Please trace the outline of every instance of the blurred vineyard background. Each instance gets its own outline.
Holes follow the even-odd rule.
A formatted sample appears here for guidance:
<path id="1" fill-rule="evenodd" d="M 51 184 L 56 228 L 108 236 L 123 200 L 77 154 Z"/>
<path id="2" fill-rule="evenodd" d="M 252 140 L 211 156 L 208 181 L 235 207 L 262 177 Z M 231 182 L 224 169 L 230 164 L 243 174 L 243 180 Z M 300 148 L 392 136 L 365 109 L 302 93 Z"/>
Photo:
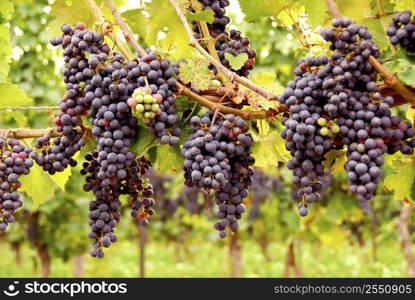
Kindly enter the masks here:
<path id="1" fill-rule="evenodd" d="M 220 241 L 213 227 L 215 210 L 202 193 L 183 187 L 182 172 L 164 174 L 154 167 L 151 176 L 156 192 L 156 213 L 147 228 L 139 227 L 126 210 L 117 231 L 120 240 L 107 251 L 104 260 L 93 259 L 87 253 L 90 242 L 88 238 L 88 205 L 91 195 L 82 192 L 83 179 L 79 176 L 80 166 L 62 175 L 70 178 L 61 187 L 52 182 L 49 191 L 41 191 L 43 205 L 33 207 L 31 188 L 36 189 L 36 182 L 25 182 L 24 196 L 25 208 L 18 211 L 17 219 L 0 238 L 0 277 L 31 276 L 69 277 L 75 276 L 98 277 L 278 277 L 284 276 L 301 277 L 398 277 L 415 276 L 415 262 L 413 257 L 415 234 L 415 218 L 407 206 L 391 193 L 379 191 L 368 214 L 364 214 L 358 206 L 357 200 L 348 193 L 345 173 L 339 172 L 333 178 L 333 183 L 319 204 L 312 207 L 310 215 L 304 219 L 298 216 L 296 204 L 291 198 L 292 176 L 283 164 L 274 168 L 258 169 L 238 235 Z M 10 32 L 12 43 L 9 77 L 33 99 L 36 106 L 56 106 L 64 91 L 59 69 L 63 64 L 56 50 L 48 45 L 47 25 L 53 20 L 49 13 L 51 2 L 44 0 L 33 1 L 15 0 L 15 10 L 7 28 Z M 275 72 L 282 86 L 291 78 L 291 72 L 296 61 L 305 51 L 292 33 L 279 27 L 275 21 L 268 18 L 258 19 L 252 24 L 247 24 L 235 13 L 233 23 L 250 38 L 253 48 L 257 50 L 258 56 L 256 71 Z M 49 119 L 53 111 L 8 112 L 3 110 L 0 114 L 0 128 L 22 127 L 45 128 L 52 125 Z M 392 171 L 387 169 L 393 162 L 387 159 L 385 170 L 386 176 Z M 405 109 L 401 107 L 399 113 L 404 117 Z"/>

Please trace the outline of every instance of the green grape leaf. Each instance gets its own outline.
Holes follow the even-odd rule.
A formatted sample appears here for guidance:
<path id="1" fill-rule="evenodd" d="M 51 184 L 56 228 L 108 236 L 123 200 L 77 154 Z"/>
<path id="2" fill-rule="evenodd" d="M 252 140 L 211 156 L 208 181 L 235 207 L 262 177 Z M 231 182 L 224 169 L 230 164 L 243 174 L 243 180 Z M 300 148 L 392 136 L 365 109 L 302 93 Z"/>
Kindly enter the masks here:
<path id="1" fill-rule="evenodd" d="M 327 153 L 324 156 L 326 160 L 323 163 L 325 169 L 329 171 L 333 174 L 335 174 L 343 171 L 344 169 L 344 164 L 346 163 L 347 159 L 346 154 L 346 150 L 332 150 Z"/>
<path id="2" fill-rule="evenodd" d="M 276 16 L 285 8 L 289 6 L 296 1 L 290 0 L 254 0 L 256 1 L 250 0 L 238 0 L 242 11 L 245 15 L 245 20 L 249 22 L 256 20 L 262 17 L 272 16 Z"/>
<path id="3" fill-rule="evenodd" d="M 27 193 L 27 195 L 31 197 L 33 201 L 33 205 L 32 210 L 36 210 L 42 203 L 52 197 L 53 197 L 55 190 L 54 185 L 49 176 L 45 173 L 41 167 L 35 164 L 31 169 L 29 175 L 23 175 L 20 179 L 21 185 L 20 191 L 23 191 Z"/>
<path id="4" fill-rule="evenodd" d="M 136 139 L 133 143 L 132 148 L 133 152 L 137 155 L 140 156 L 145 155 L 148 150 L 157 143 L 157 141 L 153 134 L 152 135 L 147 127 L 140 126 L 138 130 L 137 129 Z"/>
<path id="5" fill-rule="evenodd" d="M 172 147 L 168 145 L 161 145 L 157 147 L 156 153 L 157 157 L 155 164 L 155 168 L 164 173 L 176 173 L 180 171 L 183 167 L 184 158 L 181 155 L 179 147 Z"/>
<path id="6" fill-rule="evenodd" d="M 317 0 L 299 0 L 299 4 L 304 6 L 308 17 L 309 23 L 314 27 L 325 25 L 331 17 L 328 13 L 327 7 L 325 1 Z"/>
<path id="7" fill-rule="evenodd" d="M 182 81 L 186 83 L 191 83 L 192 87 L 202 90 L 205 90 L 210 87 L 211 81 L 213 80 L 213 76 L 212 72 L 208 68 L 209 64 L 206 60 L 199 56 L 194 55 L 185 62 L 181 62 L 179 65 L 180 71 L 179 76 Z"/>
<path id="8" fill-rule="evenodd" d="M 161 46 L 162 50 L 170 50 L 171 57 L 174 59 L 179 59 L 184 57 L 188 57 L 192 50 L 192 48 L 189 44 L 189 39 L 179 17 L 178 17 L 174 8 L 169 1 L 163 0 L 153 0 L 147 4 L 145 9 L 149 16 L 149 21 L 150 27 L 146 36 L 146 42 L 151 45 Z M 163 32 L 166 36 L 163 38 L 159 38 L 159 32 Z"/>
<path id="9" fill-rule="evenodd" d="M 255 83 L 256 83 L 262 86 L 269 85 L 273 83 L 276 78 L 276 74 L 273 72 L 258 72 L 257 74 L 256 72 L 254 79 Z"/>
<path id="10" fill-rule="evenodd" d="M 261 72 L 257 73 L 253 80 L 256 83 L 261 86 L 268 91 L 277 95 L 283 92 L 284 88 L 279 82 L 275 81 L 275 74 L 267 72 Z M 248 103 L 253 107 L 258 108 L 262 108 L 266 110 L 272 109 L 277 110 L 279 106 L 279 101 L 271 101 L 247 88 L 243 87 L 241 91 L 246 94 L 246 99 L 248 99 Z"/>
<path id="11" fill-rule="evenodd" d="M 48 35 L 52 37 L 61 35 L 61 26 L 65 23 L 72 26 L 79 22 L 84 22 L 88 28 L 92 28 L 95 22 L 95 18 L 90 9 L 86 1 L 80 0 L 58 0 L 52 5 L 52 9 L 50 13 L 56 18 L 50 23 Z"/>
<path id="12" fill-rule="evenodd" d="M 33 104 L 33 99 L 31 98 L 22 90 L 17 85 L 9 83 L 0 83 L 0 108 L 11 107 L 29 106 Z"/>
<path id="13" fill-rule="evenodd" d="M 394 199 L 400 201 L 398 200 L 403 200 L 408 203 L 414 206 L 415 204 L 411 191 L 414 184 L 415 178 L 415 162 L 412 158 L 412 160 L 394 160 L 393 163 L 394 173 L 386 177 L 384 181 L 384 185 L 385 189 L 389 192 L 394 191 Z"/>
<path id="14" fill-rule="evenodd" d="M 1 117 L 0 119 L 4 118 L 5 120 L 10 119 L 14 119 L 17 125 L 17 126 L 22 128 L 27 127 L 28 123 L 27 117 L 21 112 L 17 111 L 11 111 L 5 110 L 7 111 L 0 111 L 0 115 Z"/>
<path id="15" fill-rule="evenodd" d="M 406 10 L 415 11 L 415 1 L 411 0 L 396 0 L 394 1 L 395 5 L 395 10 L 397 11 L 401 11 Z"/>
<path id="16" fill-rule="evenodd" d="M 338 6 L 342 16 L 348 17 L 356 21 L 356 23 L 361 24 L 364 19 L 368 16 L 370 16 L 371 9 L 370 5 L 370 1 L 352 0 L 337 0 L 336 2 Z"/>
<path id="17" fill-rule="evenodd" d="M 149 21 L 147 17 L 143 14 L 143 10 L 141 9 L 133 9 L 123 12 L 122 15 L 123 19 L 125 20 L 130 27 L 133 32 L 139 35 L 139 37 L 144 38 L 147 34 L 149 30 Z"/>
<path id="18" fill-rule="evenodd" d="M 214 13 L 212 9 L 201 10 L 200 12 L 192 13 L 189 11 L 187 12 L 186 17 L 189 23 L 193 22 L 194 21 L 204 21 L 208 23 L 213 23 L 214 19 Z"/>
<path id="19" fill-rule="evenodd" d="M 6 23 L 7 19 L 8 21 L 12 15 L 14 11 L 14 7 L 11 1 L 9 0 L 3 0 L 1 1 L 0 2 L 0 24 Z"/>
<path id="20" fill-rule="evenodd" d="M 415 65 L 409 60 L 405 57 L 401 58 L 395 59 L 386 63 L 385 66 L 386 67 L 391 71 L 396 73 L 401 81 L 407 85 L 415 87 Z"/>
<path id="21" fill-rule="evenodd" d="M 235 56 L 229 53 L 225 53 L 225 59 L 227 59 L 232 69 L 237 70 L 241 69 L 242 67 L 248 59 L 248 55 L 245 53 L 240 53 L 239 55 Z"/>
<path id="22" fill-rule="evenodd" d="M 62 191 L 65 191 L 65 186 L 69 179 L 72 174 L 72 169 L 71 167 L 67 167 L 64 171 L 60 172 L 55 173 L 57 174 L 51 175 L 50 174 L 50 179 L 54 182 L 60 187 Z M 80 154 L 80 151 L 78 151 L 73 157 L 73 159 L 77 160 Z"/>
<path id="23" fill-rule="evenodd" d="M 271 167 L 275 167 L 277 162 L 281 162 L 286 163 L 290 158 L 290 154 L 285 148 L 285 142 L 278 132 L 273 132 L 266 134 L 261 135 L 251 131 L 254 142 L 251 149 L 252 154 L 255 158 L 255 166 L 264 168 Z"/>
<path id="24" fill-rule="evenodd" d="M 7 78 L 9 72 L 9 68 L 10 56 L 12 53 L 12 45 L 10 39 L 10 28 L 8 27 L 4 24 L 3 24 L 1 25 L 0 26 L 0 46 L 1 44 L 0 51 L 0 82 L 4 82 L 8 79 Z"/>
<path id="25" fill-rule="evenodd" d="M 404 68 L 402 71 L 398 72 L 398 76 L 401 81 L 407 85 L 414 87 L 415 87 L 415 65 L 411 65 L 411 66 Z"/>

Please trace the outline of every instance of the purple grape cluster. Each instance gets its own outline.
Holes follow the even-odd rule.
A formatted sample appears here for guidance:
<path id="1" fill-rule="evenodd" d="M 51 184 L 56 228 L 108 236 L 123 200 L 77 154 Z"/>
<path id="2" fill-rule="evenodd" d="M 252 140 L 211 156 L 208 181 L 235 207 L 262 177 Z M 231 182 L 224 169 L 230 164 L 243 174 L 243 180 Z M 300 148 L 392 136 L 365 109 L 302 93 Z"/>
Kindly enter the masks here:
<path id="1" fill-rule="evenodd" d="M 221 36 L 217 38 L 215 46 L 219 58 L 224 66 L 229 69 L 237 73 L 238 75 L 248 77 L 249 73 L 253 68 L 255 63 L 256 52 L 249 47 L 250 42 L 248 38 L 242 36 L 241 32 L 236 30 L 232 30 L 229 32 L 224 32 Z M 242 53 L 247 54 L 248 58 L 245 63 L 240 69 L 236 70 L 232 69 L 229 62 L 224 55 L 227 53 L 236 56 Z M 209 67 L 216 73 L 216 69 L 213 65 Z"/>
<path id="2" fill-rule="evenodd" d="M 290 82 L 279 100 L 289 107 L 290 116 L 283 118 L 283 123 L 286 127 L 281 134 L 286 141 L 286 147 L 294 158 L 288 162 L 288 168 L 294 171 L 294 182 L 299 189 L 293 197 L 299 200 L 299 213 L 303 216 L 308 214 L 307 204 L 320 200 L 320 193 L 330 182 L 330 174 L 323 168 L 324 155 L 333 149 L 342 149 L 346 144 L 348 161 L 345 166 L 349 179 L 351 193 L 357 194 L 362 207 L 367 207 L 367 201 L 373 197 L 382 174 L 383 154 L 400 151 L 405 154 L 413 154 L 415 143 L 413 139 L 415 133 L 409 122 L 402 122 L 399 117 L 391 115 L 390 107 L 394 101 L 392 97 L 382 97 L 377 90 L 376 77 L 377 73 L 368 60 L 370 56 L 379 57 L 379 51 L 366 27 L 355 24 L 348 18 L 333 19 L 333 28 L 322 29 L 321 36 L 330 43 L 330 47 L 333 52 L 331 57 L 315 57 L 300 60 L 294 72 L 296 79 Z"/>
<path id="3" fill-rule="evenodd" d="M 412 16 L 412 12 L 408 10 L 397 13 L 397 15 L 393 17 L 392 22 L 389 27 L 387 31 L 391 44 L 395 45 L 399 45 L 405 49 L 410 52 L 415 52 L 415 17 Z"/>
<path id="4" fill-rule="evenodd" d="M 214 13 L 214 19 L 213 23 L 209 23 L 207 24 L 209 31 L 210 35 L 214 38 L 218 37 L 220 35 L 225 32 L 225 28 L 230 22 L 230 18 L 225 15 L 226 11 L 226 7 L 230 4 L 229 0 L 199 0 L 203 7 L 202 10 L 212 9 Z M 200 39 L 201 37 L 200 30 L 197 22 L 192 22 L 193 31 L 196 32 L 195 38 Z M 196 11 L 192 8 L 188 9 L 193 12 Z"/>
<path id="5" fill-rule="evenodd" d="M 5 231 L 8 224 L 14 222 L 14 212 L 23 205 L 23 203 L 18 192 L 21 185 L 19 181 L 20 176 L 29 174 L 30 169 L 33 165 L 32 157 L 37 157 L 36 153 L 30 148 L 22 145 L 16 140 L 12 139 L 6 140 L 4 137 L 0 136 L 0 232 Z"/>
<path id="6" fill-rule="evenodd" d="M 143 158 L 137 160 L 134 154 L 129 149 L 132 139 L 135 135 L 138 121 L 132 114 L 131 107 L 126 103 L 138 85 L 137 77 L 133 75 L 139 64 L 135 62 L 127 62 L 119 53 L 111 56 L 91 55 L 88 62 L 95 74 L 91 81 L 91 89 L 85 96 L 92 107 L 89 113 L 90 121 L 93 126 L 92 133 L 97 139 L 97 150 L 91 157 L 90 153 L 87 158 L 92 161 L 84 166 L 83 175 L 89 174 L 84 189 L 87 191 L 92 190 L 99 205 L 104 204 L 112 209 L 110 213 L 114 217 L 108 220 L 115 226 L 119 219 L 119 197 L 124 194 L 128 195 L 132 210 L 131 216 L 139 219 L 142 224 L 147 224 L 150 217 L 154 212 L 150 207 L 154 204 L 152 187 L 144 177 L 149 165 L 148 161 Z M 95 239 L 94 247 L 91 251 L 92 256 L 102 257 L 102 247 L 108 247 L 115 238 L 113 238 L 113 231 L 109 231 L 110 235 L 103 243 L 102 222 L 97 228 L 96 223 L 101 219 L 93 220 L 93 211 L 91 211 L 91 230 L 90 237 Z M 92 209 L 97 209 L 93 204 Z"/>
<path id="7" fill-rule="evenodd" d="M 221 232 L 219 234 L 222 238 L 226 236 L 226 228 L 228 227 L 232 230 L 238 229 L 238 220 L 245 209 L 242 203 L 243 199 L 248 195 L 247 189 L 252 181 L 252 177 L 254 172 L 251 167 L 254 163 L 254 159 L 250 154 L 249 150 L 252 143 L 252 138 L 247 132 L 249 127 L 242 118 L 229 114 L 222 117 L 220 116 L 216 119 L 215 124 L 212 124 L 214 113 L 210 112 L 201 117 L 195 116 L 191 119 L 192 129 L 195 133 L 191 135 L 184 145 L 182 151 L 182 155 L 186 158 L 184 163 L 185 179 L 186 185 L 190 187 L 194 186 L 208 190 L 212 190 L 216 191 L 216 203 L 219 208 L 218 216 L 222 221 L 215 223 L 215 229 Z"/>
<path id="8" fill-rule="evenodd" d="M 51 38 L 51 44 L 55 46 L 62 45 L 65 64 L 63 69 L 64 81 L 66 85 L 66 93 L 63 99 L 60 103 L 60 110 L 59 115 L 55 118 L 56 130 L 60 135 L 52 139 L 50 135 L 46 135 L 38 139 L 36 144 L 36 148 L 40 149 L 42 154 L 35 159 L 36 163 L 51 174 L 62 171 L 69 166 L 76 166 L 76 161 L 71 157 L 85 145 L 85 141 L 82 137 L 79 126 L 82 124 L 82 116 L 85 116 L 91 104 L 85 96 L 91 88 L 91 82 L 95 73 L 90 66 L 88 62 L 87 54 L 92 54 L 105 57 L 110 51 L 109 46 L 103 43 L 103 39 L 101 35 L 85 29 L 85 24 L 80 23 L 73 27 L 66 24 L 61 26 L 62 36 Z"/>
<path id="9" fill-rule="evenodd" d="M 159 139 L 160 143 L 174 146 L 178 145 L 181 132 L 180 128 L 178 126 L 179 118 L 176 112 L 175 98 L 174 94 L 176 91 L 176 71 L 168 59 L 159 59 L 155 54 L 148 51 L 149 54 L 141 58 L 138 63 L 134 65 L 128 73 L 129 79 L 137 82 L 137 87 L 149 87 L 153 94 L 158 94 L 162 97 L 162 101 L 158 105 L 160 110 L 154 118 L 150 120 L 147 124 L 150 128 L 151 132 Z"/>

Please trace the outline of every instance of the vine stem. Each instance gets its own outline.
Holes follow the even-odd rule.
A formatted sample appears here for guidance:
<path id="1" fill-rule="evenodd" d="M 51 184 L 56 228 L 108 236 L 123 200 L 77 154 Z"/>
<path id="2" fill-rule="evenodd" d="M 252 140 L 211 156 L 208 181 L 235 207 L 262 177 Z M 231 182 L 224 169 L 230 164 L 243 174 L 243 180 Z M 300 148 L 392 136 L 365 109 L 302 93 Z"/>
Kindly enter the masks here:
<path id="1" fill-rule="evenodd" d="M 213 65 L 220 71 L 226 75 L 231 81 L 233 80 L 245 86 L 253 91 L 269 100 L 277 100 L 278 96 L 272 93 L 253 83 L 245 78 L 240 76 L 224 67 L 220 62 L 215 59 L 200 45 L 198 41 L 194 38 L 192 30 L 189 25 L 186 18 L 177 2 L 174 0 L 169 0 L 172 5 L 175 9 L 176 13 L 179 17 L 182 23 L 189 38 L 189 44 L 195 48 L 199 52 Z"/>
<path id="2" fill-rule="evenodd" d="M 23 110 L 21 111 L 32 110 L 53 110 L 60 109 L 60 107 L 58 106 L 29 106 L 25 107 L 4 107 L 0 108 L 0 111 L 16 111 Z"/>
<path id="3" fill-rule="evenodd" d="M 407 86 L 400 82 L 397 76 L 389 71 L 374 57 L 370 55 L 369 60 L 370 64 L 374 67 L 377 72 L 383 76 L 385 84 L 394 90 L 400 95 L 404 97 L 407 104 L 408 102 L 415 103 L 415 92 Z M 324 0 L 328 8 L 331 15 L 335 18 L 339 18 L 341 15 L 340 11 L 335 0 Z M 405 104 L 404 102 L 400 104 Z"/>
<path id="4" fill-rule="evenodd" d="M 9 138 L 21 139 L 38 138 L 48 134 L 52 136 L 53 137 L 58 135 L 58 133 L 54 128 L 48 129 L 30 129 L 16 128 L 14 129 L 0 129 L 0 136 L 1 136 Z"/>
<path id="5" fill-rule="evenodd" d="M 268 111 L 263 110 L 259 111 L 250 111 L 237 109 L 230 107 L 228 107 L 218 103 L 210 101 L 207 99 L 195 93 L 181 84 L 181 83 L 177 82 L 177 86 L 179 90 L 179 93 L 187 96 L 192 99 L 196 102 L 214 111 L 217 110 L 222 113 L 227 114 L 234 114 L 248 120 L 258 119 L 262 119 L 273 116 L 273 111 L 270 110 Z"/>
<path id="6" fill-rule="evenodd" d="M 121 29 L 127 42 L 129 42 L 131 45 L 137 52 L 140 56 L 142 56 L 146 55 L 146 51 L 141 46 L 135 39 L 132 32 L 131 31 L 123 19 L 119 11 L 112 0 L 106 0 L 106 3 Z"/>

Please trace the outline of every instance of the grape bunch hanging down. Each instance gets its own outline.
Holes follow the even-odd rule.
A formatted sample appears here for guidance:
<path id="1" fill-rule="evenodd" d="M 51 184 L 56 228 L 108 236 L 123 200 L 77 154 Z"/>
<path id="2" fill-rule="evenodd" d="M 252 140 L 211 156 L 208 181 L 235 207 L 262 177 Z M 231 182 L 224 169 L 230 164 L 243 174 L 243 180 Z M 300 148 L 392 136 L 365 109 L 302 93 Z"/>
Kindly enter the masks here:
<path id="1" fill-rule="evenodd" d="M 394 16 L 390 25 L 387 31 L 391 44 L 398 45 L 398 44 L 410 52 L 415 52 L 415 17 L 413 16 L 411 11 L 407 10 L 408 11 L 403 11 Z"/>
<path id="2" fill-rule="evenodd" d="M 91 104 L 86 97 L 90 87 L 88 83 L 94 75 L 93 70 L 89 68 L 88 61 L 86 53 L 105 55 L 109 53 L 110 49 L 107 45 L 103 43 L 103 39 L 100 34 L 85 30 L 85 24 L 79 23 L 75 28 L 65 24 L 61 28 L 63 33 L 62 36 L 51 39 L 51 44 L 55 46 L 62 45 L 65 64 L 63 69 L 64 81 L 66 85 L 66 93 L 59 105 L 60 109 L 59 115 L 55 119 L 56 130 L 60 135 L 52 139 L 50 135 L 46 135 L 38 139 L 36 146 L 41 152 L 41 156 L 37 157 L 35 161 L 47 171 L 51 174 L 62 171 L 69 166 L 76 166 L 76 161 L 71 157 L 86 144 L 81 134 L 82 116 L 85 116 Z"/>
<path id="3" fill-rule="evenodd" d="M 83 120 L 89 112 L 90 123 L 94 126 L 91 131 L 97 142 L 97 150 L 87 154 L 81 174 L 86 176 L 85 191 L 92 191 L 96 199 L 90 203 L 90 222 L 91 230 L 88 236 L 95 241 L 90 254 L 99 258 L 104 256 L 103 249 L 118 240 L 114 229 L 120 218 L 120 195 L 128 195 L 132 218 L 139 218 L 142 224 L 147 224 L 150 217 L 154 212 L 151 208 L 154 204 L 152 186 L 144 176 L 151 163 L 143 158 L 137 159 L 130 149 L 132 139 L 135 135 L 138 121 L 127 101 L 139 87 L 149 84 L 146 88 L 151 90 L 167 101 L 171 101 L 172 92 L 168 93 L 175 81 L 167 81 L 175 74 L 166 62 L 156 66 L 157 57 L 153 54 L 144 57 L 142 62 L 135 61 L 127 62 L 121 54 L 111 54 L 107 45 L 102 44 L 102 36 L 85 29 L 85 25 L 81 23 L 74 27 L 62 25 L 63 36 L 50 40 L 53 45 L 62 45 L 66 63 L 64 71 L 67 93 L 60 106 L 61 110 L 56 121 L 58 137 L 53 139 L 54 146 L 49 145 L 49 136 L 41 137 L 37 144 L 42 150 L 42 156 L 38 156 L 34 159 L 51 173 L 63 170 L 67 163 L 74 166 L 71 157 L 84 143 L 79 132 Z M 165 113 L 164 107 L 159 108 L 167 115 L 175 113 L 173 108 Z M 150 70 L 147 69 L 149 61 L 153 61 Z M 162 76 L 168 77 L 166 82 L 162 81 Z M 57 167 L 57 160 L 62 166 Z M 171 76 L 167 76 L 166 72 L 170 72 Z"/>
<path id="4" fill-rule="evenodd" d="M 214 19 L 213 23 L 207 23 L 210 36 L 215 39 L 215 47 L 218 57 L 223 65 L 227 68 L 237 73 L 238 75 L 247 77 L 249 75 L 249 71 L 252 70 L 255 63 L 256 52 L 250 48 L 250 43 L 248 38 L 242 36 L 241 32 L 237 30 L 226 31 L 226 26 L 230 23 L 230 18 L 225 15 L 227 6 L 229 6 L 229 0 L 199 0 L 203 7 L 203 10 L 212 9 L 214 13 Z M 237 70 L 232 69 L 230 63 L 226 57 L 226 53 L 233 56 L 237 56 L 243 53 L 247 54 L 247 59 L 242 67 Z M 201 39 L 202 37 L 201 30 L 197 22 L 192 22 L 195 39 Z M 216 75 L 217 71 L 216 69 L 212 64 L 209 67 Z M 190 11 L 194 12 L 194 8 L 189 8 Z"/>
<path id="5" fill-rule="evenodd" d="M 341 149 L 347 145 L 347 161 L 345 166 L 350 184 L 350 192 L 357 195 L 361 206 L 366 210 L 368 202 L 374 195 L 382 174 L 381 168 L 384 162 L 382 155 L 386 153 L 392 154 L 400 150 L 403 154 L 412 154 L 415 146 L 415 132 L 410 123 L 402 121 L 398 116 L 392 116 L 390 109 L 394 102 L 393 97 L 382 97 L 377 90 L 376 77 L 377 73 L 368 60 L 369 56 L 379 57 L 379 51 L 366 27 L 355 24 L 348 18 L 333 19 L 333 28 L 322 29 L 321 36 L 330 43 L 330 48 L 333 52 L 331 57 L 315 57 L 300 60 L 294 72 L 296 79 L 290 82 L 279 100 L 289 107 L 290 116 L 283 119 L 283 123 L 286 127 L 282 132 L 282 136 L 286 141 L 286 147 L 294 158 L 287 164 L 294 174 L 294 182 L 298 189 L 294 196 L 299 202 L 298 206 L 300 215 L 304 216 L 308 214 L 307 204 L 320 200 L 320 192 L 330 183 L 330 176 L 323 166 L 325 154 L 334 149 Z"/>
<path id="6" fill-rule="evenodd" d="M 137 65 L 132 66 L 128 74 L 129 78 L 137 83 L 137 87 L 147 88 L 151 89 L 151 94 L 157 101 L 161 101 L 158 105 L 158 110 L 154 118 L 147 122 L 151 132 L 159 139 L 160 143 L 174 146 L 178 145 L 181 131 L 177 125 L 179 118 L 176 112 L 175 96 L 176 88 L 176 81 L 175 76 L 177 75 L 175 69 L 168 59 L 160 59 L 148 50 L 149 54 L 141 58 Z M 133 62 L 128 63 L 133 65 Z"/>
<path id="7" fill-rule="evenodd" d="M 215 227 L 219 232 L 219 236 L 223 238 L 226 236 L 226 227 L 234 231 L 238 228 L 238 221 L 245 209 L 242 203 L 248 194 L 247 190 L 252 181 L 254 171 L 251 167 L 254 163 L 254 159 L 250 154 L 250 147 L 252 143 L 252 139 L 248 132 L 248 125 L 243 119 L 232 114 L 228 114 L 223 117 L 219 115 L 214 124 L 212 124 L 214 113 L 210 112 L 201 117 L 195 116 L 191 119 L 192 129 L 195 133 L 191 135 L 184 145 L 182 154 L 186 159 L 184 163 L 185 181 L 186 185 L 190 187 L 195 186 L 209 191 L 214 189 L 215 193 L 215 201 L 219 208 L 218 218 L 223 219 L 219 222 L 215 223 Z"/>
<path id="8" fill-rule="evenodd" d="M 230 18 L 225 15 L 226 11 L 226 7 L 230 5 L 229 0 L 199 0 L 200 5 L 202 6 L 202 10 L 212 9 L 214 14 L 214 19 L 213 23 L 207 25 L 210 34 L 214 39 L 220 35 L 225 32 L 226 27 L 230 22 Z M 202 36 L 200 32 L 200 29 L 197 22 L 192 22 L 192 28 L 195 33 L 196 31 L 195 38 L 200 40 Z M 192 12 L 196 12 L 191 6 L 189 9 Z"/>
<path id="9" fill-rule="evenodd" d="M 33 165 L 31 158 L 37 157 L 37 153 L 33 152 L 31 148 L 21 145 L 17 140 L 11 139 L 7 140 L 2 136 L 0 136 L 0 232 L 5 231 L 8 224 L 14 222 L 14 212 L 23 205 L 23 203 L 18 192 L 18 190 L 21 185 L 19 180 L 20 176 L 30 174 L 30 169 Z"/>

